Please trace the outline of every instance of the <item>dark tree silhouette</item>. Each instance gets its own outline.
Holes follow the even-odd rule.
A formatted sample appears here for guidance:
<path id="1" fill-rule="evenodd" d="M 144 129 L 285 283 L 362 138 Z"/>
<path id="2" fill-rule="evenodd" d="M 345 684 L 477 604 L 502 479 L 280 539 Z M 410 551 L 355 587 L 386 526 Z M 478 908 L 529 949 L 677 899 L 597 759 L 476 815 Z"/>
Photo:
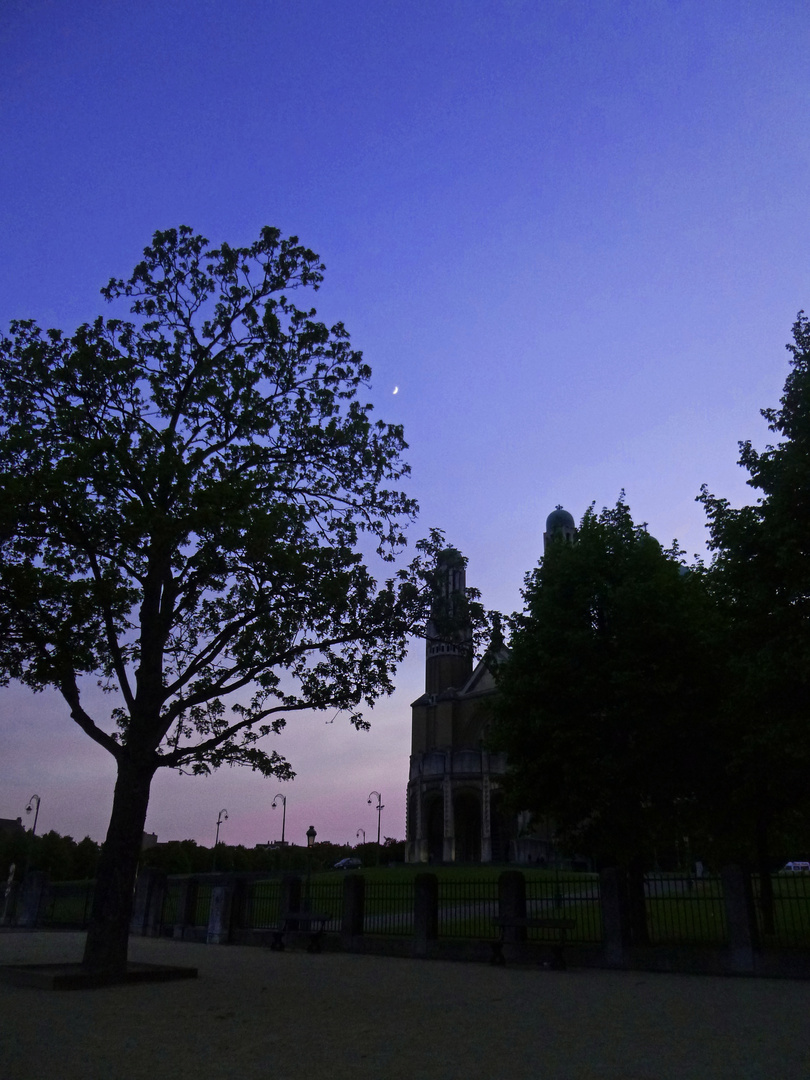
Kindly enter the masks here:
<path id="1" fill-rule="evenodd" d="M 357 727 L 366 725 L 361 709 L 392 689 L 391 674 L 429 605 L 430 567 L 442 537 L 433 533 L 407 570 L 390 567 L 417 507 L 397 486 L 406 472 L 402 429 L 372 418 L 371 406 L 357 399 L 371 372 L 339 323 L 330 329 L 290 301 L 290 292 L 319 286 L 324 268 L 314 253 L 270 227 L 248 248 L 211 248 L 204 238 L 185 227 L 157 233 L 128 280 L 112 280 L 102 292 L 107 300 L 129 306 L 128 317 L 98 318 L 69 336 L 18 320 L 0 344 L 0 670 L 5 678 L 61 691 L 75 724 L 116 759 L 117 778 L 84 959 L 85 967 L 115 974 L 125 967 L 132 894 L 152 778 L 159 767 L 204 773 L 222 764 L 242 764 L 283 778 L 292 775 L 288 763 L 260 741 L 304 709 L 343 709 Z M 83 692 L 88 675 L 116 693 L 111 716 L 90 715 Z M 378 557 L 387 577 L 379 583 L 366 563 Z"/>
<path id="2" fill-rule="evenodd" d="M 791 836 L 805 835 L 810 812 L 810 729 L 807 722 L 810 715 L 810 321 L 800 312 L 794 325 L 790 366 L 779 408 L 761 411 L 777 441 L 759 453 L 749 441 L 740 443 L 740 464 L 750 473 L 748 484 L 760 494 L 756 503 L 738 509 L 703 488 L 700 499 L 706 509 L 714 558 L 708 579 L 727 626 L 731 692 L 724 709 L 729 754 L 718 782 L 724 791 L 717 828 L 736 837 L 741 852 L 751 851 L 759 863 L 767 931 L 773 925 L 770 898 L 771 853 Z"/>
<path id="3" fill-rule="evenodd" d="M 513 617 L 509 659 L 499 668 L 494 745 L 509 752 L 508 790 L 514 806 L 550 816 L 568 848 L 627 865 L 651 858 L 657 845 L 671 847 L 676 837 L 697 832 L 704 823 L 703 794 L 711 777 L 714 756 L 706 737 L 717 702 L 711 606 L 699 568 L 685 569 L 677 544 L 667 551 L 641 526 L 635 525 L 622 498 L 615 507 L 596 514 L 592 506 L 584 516 L 574 541 L 552 540 L 538 568 L 526 577 L 524 612 Z"/>

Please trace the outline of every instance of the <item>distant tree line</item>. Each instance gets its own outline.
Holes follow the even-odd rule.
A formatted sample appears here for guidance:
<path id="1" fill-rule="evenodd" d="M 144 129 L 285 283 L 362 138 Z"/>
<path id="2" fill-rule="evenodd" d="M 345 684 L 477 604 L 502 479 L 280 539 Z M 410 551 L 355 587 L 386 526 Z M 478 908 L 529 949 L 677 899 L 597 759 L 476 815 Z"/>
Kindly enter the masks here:
<path id="1" fill-rule="evenodd" d="M 32 838 L 30 831 L 0 833 L 0 873 L 5 881 L 9 875 L 11 864 L 15 865 L 15 879 L 20 880 L 27 865 L 30 869 L 44 871 L 53 881 L 86 880 L 94 877 L 101 847 L 88 836 L 78 842 L 70 836 L 62 836 L 53 830 Z"/>
<path id="2" fill-rule="evenodd" d="M 295 845 L 262 845 L 251 848 L 240 845 L 218 844 L 214 865 L 213 849 L 198 845 L 193 839 L 159 844 L 144 851 L 141 858 L 141 866 L 160 868 L 171 874 L 206 873 L 215 865 L 218 872 L 305 872 L 308 868 L 315 872 L 320 872 L 333 866 L 339 860 L 350 856 L 360 858 L 365 868 L 375 866 L 377 859 L 376 843 L 359 844 L 355 846 L 316 841 L 312 849 Z M 404 861 L 405 841 L 387 837 L 381 846 L 380 861 L 384 864 Z"/>
<path id="3" fill-rule="evenodd" d="M 15 879 L 20 881 L 26 868 L 44 871 L 52 881 L 88 880 L 94 878 L 101 847 L 88 836 L 78 843 L 71 837 L 51 831 L 31 839 L 30 832 L 0 833 L 0 874 L 5 882 L 11 866 L 15 864 Z M 347 856 L 360 858 L 364 867 L 374 867 L 377 861 L 377 847 L 374 842 L 353 846 L 317 841 L 311 851 L 294 845 L 246 847 L 242 845 L 217 844 L 216 870 L 222 872 L 305 872 L 308 867 L 314 872 L 326 870 Z M 213 849 L 188 840 L 160 843 L 141 852 L 140 867 L 159 868 L 170 874 L 209 873 L 213 865 Z M 403 862 L 405 841 L 386 837 L 381 847 L 380 863 Z"/>

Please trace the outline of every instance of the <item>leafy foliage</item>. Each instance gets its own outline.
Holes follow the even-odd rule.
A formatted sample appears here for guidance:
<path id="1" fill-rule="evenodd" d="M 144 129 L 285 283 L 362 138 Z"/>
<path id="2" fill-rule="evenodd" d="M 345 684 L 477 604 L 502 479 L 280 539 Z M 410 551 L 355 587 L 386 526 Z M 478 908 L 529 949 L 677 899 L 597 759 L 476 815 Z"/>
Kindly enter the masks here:
<path id="1" fill-rule="evenodd" d="M 614 508 L 585 512 L 574 543 L 552 539 L 539 566 L 525 578 L 525 611 L 513 616 L 509 658 L 500 666 L 493 744 L 509 753 L 508 792 L 515 807 L 551 816 L 570 849 L 628 862 L 699 828 L 701 796 L 713 764 L 705 736 L 716 698 L 711 609 L 700 567 L 685 570 L 677 544 L 666 550 L 640 526 L 635 525 L 622 496 Z"/>
<path id="2" fill-rule="evenodd" d="M 34 836 L 32 841 L 30 832 L 15 832 L 0 833 L 0 875 L 5 882 L 11 866 L 15 864 L 15 877 L 19 882 L 27 862 L 33 869 L 45 871 L 51 881 L 91 879 L 94 875 L 101 848 L 89 836 L 77 843 L 71 836 L 62 836 L 54 831 Z"/>
<path id="3" fill-rule="evenodd" d="M 417 504 L 397 486 L 408 472 L 402 428 L 373 418 L 371 406 L 358 398 L 371 373 L 340 322 L 329 329 L 288 297 L 293 291 L 320 286 L 323 268 L 315 253 L 268 227 L 249 248 L 211 247 L 206 239 L 183 227 L 157 233 L 128 280 L 112 279 L 102 293 L 130 317 L 98 318 L 69 336 L 18 320 L 0 342 L 0 680 L 18 679 L 35 690 L 54 685 L 67 701 L 73 720 L 117 760 L 117 777 L 111 817 L 99 867 L 84 961 L 87 969 L 117 975 L 124 971 L 132 896 L 152 777 L 160 766 L 205 773 L 223 764 L 245 764 L 267 775 L 292 776 L 288 762 L 260 742 L 299 710 L 343 711 L 358 728 L 366 725 L 362 709 L 389 691 L 409 634 L 424 632 L 444 537 L 434 531 L 407 568 L 394 568 Z M 83 692 L 88 676 L 117 696 L 109 717 L 90 715 Z M 373 556 L 386 576 L 380 583 L 366 564 Z"/>
<path id="4" fill-rule="evenodd" d="M 113 279 L 102 292 L 110 302 L 129 303 L 129 318 L 99 318 L 70 335 L 17 321 L 0 343 L 0 673 L 37 689 L 53 684 L 66 698 L 74 720 L 113 756 L 134 755 L 145 764 L 204 772 L 223 763 L 243 763 L 269 774 L 292 775 L 286 762 L 257 743 L 298 709 L 341 709 L 363 727 L 362 707 L 392 689 L 391 675 L 409 633 L 420 626 L 438 534 L 425 542 L 415 563 L 379 584 L 364 563 L 364 550 L 391 562 L 404 543 L 404 529 L 417 507 L 396 485 L 407 473 L 402 429 L 372 418 L 372 408 L 357 397 L 371 373 L 340 323 L 329 329 L 288 297 L 295 290 L 318 287 L 324 270 L 315 253 L 268 227 L 250 248 L 211 247 L 204 238 L 185 227 L 157 233 L 129 280 Z M 92 674 L 119 696 L 111 726 L 85 710 L 81 677 Z"/>
<path id="5" fill-rule="evenodd" d="M 714 557 L 708 581 L 726 624 L 730 692 L 724 711 L 729 752 L 721 778 L 725 811 L 718 825 L 740 843 L 756 849 L 763 868 L 774 845 L 783 846 L 786 836 L 806 834 L 810 802 L 807 779 L 810 768 L 810 537 L 810 323 L 801 312 L 793 327 L 794 342 L 787 346 L 792 358 L 779 408 L 761 412 L 779 441 L 759 452 L 747 441 L 740 444 L 740 464 L 750 473 L 748 483 L 761 494 L 755 504 L 736 509 L 703 488 L 700 499 L 706 509 Z"/>

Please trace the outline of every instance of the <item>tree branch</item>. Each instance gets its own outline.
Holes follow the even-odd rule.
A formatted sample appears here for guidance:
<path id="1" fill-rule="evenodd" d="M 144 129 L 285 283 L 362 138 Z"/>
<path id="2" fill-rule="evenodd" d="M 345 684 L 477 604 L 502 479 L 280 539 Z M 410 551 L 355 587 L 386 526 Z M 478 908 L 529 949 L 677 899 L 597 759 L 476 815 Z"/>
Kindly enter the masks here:
<path id="1" fill-rule="evenodd" d="M 134 698 L 116 634 L 111 611 L 108 604 L 100 596 L 99 601 L 102 611 L 107 641 L 120 690 L 124 698 L 127 707 L 131 714 L 135 704 Z M 100 592 L 103 588 L 103 580 L 95 554 L 92 550 L 88 550 L 87 554 L 96 583 L 99 587 Z"/>
<path id="2" fill-rule="evenodd" d="M 178 767 L 196 760 L 202 759 L 244 729 L 275 713 L 304 711 L 313 708 L 312 704 L 308 702 L 291 705 L 280 705 L 265 709 L 257 714 L 246 717 L 225 729 L 220 733 L 198 744 L 192 748 L 184 748 L 167 755 L 159 755 L 161 767 Z"/>
<path id="3" fill-rule="evenodd" d="M 59 690 L 71 709 L 71 717 L 84 732 L 106 750 L 119 762 L 122 754 L 122 747 L 109 735 L 98 727 L 80 704 L 80 696 L 74 672 L 66 667 L 59 676 Z"/>

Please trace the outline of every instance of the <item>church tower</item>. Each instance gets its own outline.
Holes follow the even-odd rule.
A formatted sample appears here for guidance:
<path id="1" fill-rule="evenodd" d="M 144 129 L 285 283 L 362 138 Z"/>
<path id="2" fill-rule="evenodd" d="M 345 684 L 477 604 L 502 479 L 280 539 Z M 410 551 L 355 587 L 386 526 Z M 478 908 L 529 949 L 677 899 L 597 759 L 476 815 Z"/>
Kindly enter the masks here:
<path id="1" fill-rule="evenodd" d="M 439 554 L 436 569 L 438 589 L 426 632 L 425 692 L 412 705 L 412 741 L 407 791 L 406 862 L 480 863 L 537 860 L 548 855 L 546 840 L 519 838 L 516 817 L 506 811 L 500 787 L 507 767 L 506 755 L 486 750 L 486 734 L 497 689 L 493 660 L 503 661 L 508 655 L 498 626 L 484 659 L 473 665 L 471 627 L 463 625 L 466 581 L 464 558 L 453 548 Z M 546 519 L 544 547 L 558 537 L 570 543 L 575 538 L 575 524 L 572 515 L 559 506 Z"/>
<path id="2" fill-rule="evenodd" d="M 566 542 L 573 542 L 576 532 L 574 517 L 559 504 L 547 518 L 545 531 L 543 536 L 544 552 L 547 548 L 549 543 L 553 539 L 560 538 Z"/>
<path id="3" fill-rule="evenodd" d="M 454 625 L 459 615 L 459 610 L 465 600 L 466 576 L 463 556 L 455 549 L 451 548 L 440 553 L 437 560 L 438 594 L 435 600 L 426 632 L 426 681 L 425 690 L 427 694 L 438 694 L 450 688 L 461 689 L 472 674 L 472 635 L 470 625 L 459 627 Z"/>
<path id="4" fill-rule="evenodd" d="M 438 589 L 426 632 L 425 693 L 412 704 L 412 741 L 407 800 L 407 830 L 406 859 L 410 862 L 458 862 L 475 863 L 507 860 L 508 838 L 503 826 L 497 782 L 505 767 L 505 756 L 484 750 L 484 731 L 496 685 L 488 665 L 489 657 L 473 666 L 471 626 L 464 624 L 466 577 L 463 556 L 453 548 L 439 554 L 436 569 Z"/>

